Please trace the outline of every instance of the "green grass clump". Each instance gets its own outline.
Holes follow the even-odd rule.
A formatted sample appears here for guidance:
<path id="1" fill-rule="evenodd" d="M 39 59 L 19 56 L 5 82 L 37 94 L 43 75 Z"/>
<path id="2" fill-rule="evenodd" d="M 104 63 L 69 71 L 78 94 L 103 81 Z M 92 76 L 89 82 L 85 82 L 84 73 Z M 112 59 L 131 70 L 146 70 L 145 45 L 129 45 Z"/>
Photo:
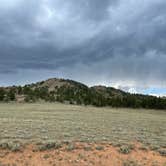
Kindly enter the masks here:
<path id="1" fill-rule="evenodd" d="M 99 150 L 104 150 L 104 147 L 102 146 L 98 146 L 94 149 L 101 151 Z"/>
<path id="2" fill-rule="evenodd" d="M 51 156 L 49 154 L 45 154 L 43 157 L 45 159 L 47 159 Z"/>
<path id="3" fill-rule="evenodd" d="M 160 146 L 156 145 L 151 145 L 150 148 L 150 150 L 154 151 L 158 151 L 160 148 Z"/>
<path id="4" fill-rule="evenodd" d="M 9 147 L 11 151 L 16 152 L 21 151 L 21 145 L 18 143 L 14 144 L 13 144 Z"/>
<path id="5" fill-rule="evenodd" d="M 38 146 L 38 150 L 40 151 L 44 151 L 52 149 L 58 149 L 62 147 L 63 146 L 59 143 L 49 142 L 51 143 L 45 143 Z"/>
<path id="6" fill-rule="evenodd" d="M 124 160 L 122 166 L 142 166 L 137 162 L 139 161 L 131 160 L 126 160 L 125 162 Z"/>
<path id="7" fill-rule="evenodd" d="M 129 145 L 123 145 L 119 148 L 119 152 L 123 154 L 128 154 L 132 151 L 130 150 L 133 150 L 133 146 Z"/>
<path id="8" fill-rule="evenodd" d="M 149 149 L 147 146 L 143 145 L 140 147 L 139 146 L 139 150 L 146 151 L 150 150 Z"/>
<path id="9" fill-rule="evenodd" d="M 159 149 L 158 151 L 161 156 L 166 156 L 166 149 Z"/>
<path id="10" fill-rule="evenodd" d="M 3 149 L 8 149 L 8 143 L 6 142 L 2 142 L 4 143 L 0 143 L 0 148 Z"/>
<path id="11" fill-rule="evenodd" d="M 12 142 L 3 142 L 5 143 L 0 143 L 0 148 L 13 151 L 14 152 L 16 152 L 21 151 L 22 145 L 20 143 Z"/>
<path id="12" fill-rule="evenodd" d="M 92 151 L 93 150 L 91 146 L 85 146 L 84 149 L 86 151 Z"/>
<path id="13" fill-rule="evenodd" d="M 72 151 L 77 148 L 75 146 L 72 142 L 71 144 L 67 145 L 66 150 L 68 151 Z"/>

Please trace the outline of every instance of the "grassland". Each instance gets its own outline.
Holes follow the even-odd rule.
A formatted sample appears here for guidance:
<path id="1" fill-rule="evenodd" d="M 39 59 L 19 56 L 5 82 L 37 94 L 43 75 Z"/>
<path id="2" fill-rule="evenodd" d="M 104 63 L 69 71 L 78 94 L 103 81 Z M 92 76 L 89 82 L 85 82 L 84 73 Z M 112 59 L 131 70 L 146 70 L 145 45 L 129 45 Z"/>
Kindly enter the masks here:
<path id="1" fill-rule="evenodd" d="M 166 147 L 166 112 L 162 111 L 146 110 L 138 109 L 140 110 L 127 109 L 100 108 L 80 106 L 66 105 L 55 103 L 56 104 L 38 103 L 36 104 L 0 104 L 0 142 L 12 142 L 19 141 L 22 143 L 52 142 L 65 141 L 74 141 L 97 142 L 110 142 L 114 144 L 118 144 L 135 141 L 139 141 L 150 146 L 154 148 L 161 147 Z"/>
<path id="2" fill-rule="evenodd" d="M 22 104 L 10 103 L 12 104 L 0 104 L 0 166 L 64 166 L 116 166 L 166 166 L 166 112 L 162 111 L 137 109 L 125 109 L 99 108 L 87 106 L 78 106 L 61 104 L 57 103 L 53 104 L 48 103 Z"/>

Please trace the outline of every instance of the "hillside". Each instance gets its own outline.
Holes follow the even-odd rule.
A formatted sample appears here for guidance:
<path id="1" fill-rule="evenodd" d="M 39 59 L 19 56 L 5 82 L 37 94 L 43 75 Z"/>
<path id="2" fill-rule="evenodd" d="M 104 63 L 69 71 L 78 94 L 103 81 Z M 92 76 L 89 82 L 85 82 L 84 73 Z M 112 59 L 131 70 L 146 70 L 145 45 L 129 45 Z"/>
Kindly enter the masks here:
<path id="1" fill-rule="evenodd" d="M 162 98 L 158 98 L 153 96 L 142 95 L 136 94 L 131 94 L 115 88 L 103 86 L 99 86 L 89 87 L 81 83 L 71 80 L 66 79 L 61 79 L 53 78 L 48 80 L 35 83 L 23 86 L 1 87 L 0 90 L 0 101 L 3 102 L 15 101 L 20 102 L 34 102 L 41 101 L 54 102 L 56 101 L 66 103 L 84 105 L 106 106 L 119 107 L 143 108 L 166 109 L 166 99 Z"/>

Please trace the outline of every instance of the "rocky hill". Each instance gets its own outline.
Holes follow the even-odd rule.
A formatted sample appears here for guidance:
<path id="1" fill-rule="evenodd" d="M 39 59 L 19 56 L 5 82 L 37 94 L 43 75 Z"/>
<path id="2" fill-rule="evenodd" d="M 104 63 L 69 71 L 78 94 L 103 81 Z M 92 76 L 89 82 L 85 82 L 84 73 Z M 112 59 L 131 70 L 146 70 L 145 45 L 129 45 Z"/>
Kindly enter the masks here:
<path id="1" fill-rule="evenodd" d="M 48 80 L 35 83 L 23 86 L 1 87 L 0 90 L 0 102 L 8 102 L 12 101 L 21 102 L 34 102 L 41 101 L 54 102 L 56 101 L 66 103 L 84 105 L 106 106 L 119 107 L 145 108 L 166 109 L 166 99 L 162 98 L 158 98 L 153 96 L 142 95 L 136 94 L 131 94 L 115 88 L 103 86 L 99 86 L 89 87 L 81 83 L 71 80 L 65 79 L 61 79 L 53 78 Z"/>

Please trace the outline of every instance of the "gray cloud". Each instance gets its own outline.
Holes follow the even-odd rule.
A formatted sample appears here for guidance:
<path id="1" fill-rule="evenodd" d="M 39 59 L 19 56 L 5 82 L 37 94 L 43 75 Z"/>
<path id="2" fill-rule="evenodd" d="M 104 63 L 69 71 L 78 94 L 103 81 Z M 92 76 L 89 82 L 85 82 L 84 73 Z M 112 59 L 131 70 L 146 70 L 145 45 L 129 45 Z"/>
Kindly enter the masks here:
<path id="1" fill-rule="evenodd" d="M 131 0 L 127 1 L 123 0 L 107 0 L 103 1 L 99 0 L 69 0 L 37 0 L 35 1 L 31 0 L 27 1 L 19 0 L 0 0 L 0 56 L 0 74 L 7 84 L 15 82 L 17 83 L 16 78 L 19 79 L 33 81 L 44 77 L 38 77 L 38 73 L 43 72 L 43 76 L 47 77 L 54 76 L 67 77 L 88 83 L 89 85 L 99 83 L 121 87 L 134 87 L 138 88 L 155 87 L 165 87 L 166 83 L 166 66 L 165 68 L 166 58 L 166 2 L 163 0 L 139 0 L 141 1 Z M 0 84 L 4 84 L 4 80 L 0 80 Z M 25 73 L 23 76 L 18 73 Z"/>

